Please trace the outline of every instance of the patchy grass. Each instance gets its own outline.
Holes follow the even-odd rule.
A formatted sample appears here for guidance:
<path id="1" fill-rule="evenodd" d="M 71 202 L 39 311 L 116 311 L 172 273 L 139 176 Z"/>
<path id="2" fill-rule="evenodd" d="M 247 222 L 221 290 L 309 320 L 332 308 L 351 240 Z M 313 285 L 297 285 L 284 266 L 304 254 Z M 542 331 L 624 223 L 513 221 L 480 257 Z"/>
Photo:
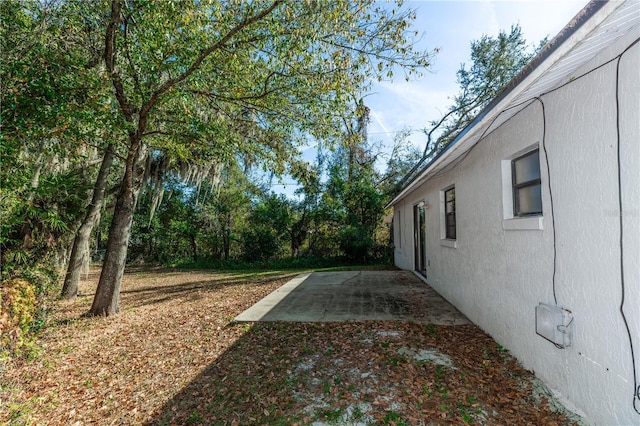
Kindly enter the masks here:
<path id="1" fill-rule="evenodd" d="M 277 425 L 310 424 L 314 422 L 376 424 L 571 424 L 564 415 L 550 411 L 546 400 L 534 397 L 531 385 L 532 375 L 476 326 L 427 326 L 405 322 L 323 323 L 280 323 L 232 324 L 232 318 L 296 275 L 290 272 L 232 273 L 131 269 L 124 278 L 120 315 L 110 318 L 82 318 L 82 314 L 88 310 L 98 277 L 95 271 L 81 285 L 81 296 L 74 302 L 59 302 L 55 309 L 55 325 L 46 330 L 37 343 L 41 349 L 34 359 L 12 359 L 2 366 L 3 381 L 0 387 L 0 424 L 100 424 L 210 424 L 233 425 L 262 424 Z M 427 351 L 451 358 L 451 365 L 442 365 L 419 357 Z"/>

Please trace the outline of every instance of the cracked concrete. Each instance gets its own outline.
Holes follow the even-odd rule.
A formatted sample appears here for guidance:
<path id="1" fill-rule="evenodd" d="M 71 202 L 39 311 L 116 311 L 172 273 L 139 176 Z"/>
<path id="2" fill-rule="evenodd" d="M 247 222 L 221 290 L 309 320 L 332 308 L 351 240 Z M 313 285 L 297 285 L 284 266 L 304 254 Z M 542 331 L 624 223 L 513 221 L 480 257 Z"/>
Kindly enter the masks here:
<path id="1" fill-rule="evenodd" d="M 300 275 L 287 283 L 235 318 L 236 322 L 275 321 L 308 322 L 330 322 L 376 320 L 410 320 L 415 322 L 448 325 L 458 325 L 469 324 L 469 320 L 413 273 L 406 271 L 342 271 L 340 272 L 319 272 Z"/>

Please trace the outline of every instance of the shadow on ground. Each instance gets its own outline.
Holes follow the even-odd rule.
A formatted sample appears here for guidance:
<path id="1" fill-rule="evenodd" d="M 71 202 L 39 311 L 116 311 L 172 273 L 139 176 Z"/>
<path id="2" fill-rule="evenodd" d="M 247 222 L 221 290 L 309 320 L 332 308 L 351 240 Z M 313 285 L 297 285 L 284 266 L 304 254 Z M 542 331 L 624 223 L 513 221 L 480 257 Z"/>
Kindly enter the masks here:
<path id="1" fill-rule="evenodd" d="M 160 285 L 156 286 L 140 287 L 133 290 L 122 290 L 121 295 L 124 304 L 128 306 L 135 307 L 150 305 L 179 300 L 194 300 L 202 297 L 204 292 L 214 292 L 226 287 L 246 285 L 248 279 L 221 279 L 213 280 L 209 279 L 193 281 L 186 281 L 178 283 L 174 285 Z M 296 274 L 281 274 L 283 275 L 273 276 L 266 280 L 254 280 L 253 285 L 258 286 L 271 284 L 273 281 L 290 279 Z"/>
<path id="2" fill-rule="evenodd" d="M 349 424 L 495 423 L 506 424 L 570 424 L 566 417 L 550 410 L 545 400 L 536 398 L 531 386 L 532 374 L 525 370 L 494 341 L 474 325 L 442 326 L 387 321 L 383 322 L 315 323 L 257 323 L 251 326 L 236 324 L 228 326 L 249 329 L 245 334 L 172 398 L 147 424 L 186 424 L 246 425 L 253 424 L 310 424 L 314 422 Z"/>
<path id="3" fill-rule="evenodd" d="M 277 281 L 286 281 L 296 276 L 297 272 L 290 272 L 240 273 L 236 272 L 232 273 L 201 271 L 180 271 L 158 268 L 128 268 L 124 276 L 121 293 L 121 306 L 128 308 L 134 308 L 171 302 L 194 300 L 202 297 L 204 293 L 215 292 L 227 287 L 242 286 L 250 282 L 254 286 L 269 285 Z M 100 270 L 91 272 L 86 280 L 80 296 L 86 298 L 93 298 L 100 274 Z M 149 285 L 150 280 L 153 285 Z M 87 285 L 87 281 L 92 283 Z"/>

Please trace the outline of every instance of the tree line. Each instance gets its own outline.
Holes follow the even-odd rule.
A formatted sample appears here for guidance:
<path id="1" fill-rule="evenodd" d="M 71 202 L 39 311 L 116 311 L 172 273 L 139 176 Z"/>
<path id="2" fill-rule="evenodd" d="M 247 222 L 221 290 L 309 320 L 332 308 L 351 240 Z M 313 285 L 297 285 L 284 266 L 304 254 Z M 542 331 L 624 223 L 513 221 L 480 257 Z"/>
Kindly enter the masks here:
<path id="1" fill-rule="evenodd" d="M 8 0 L 0 3 L 2 29 L 0 75 L 1 114 L 0 223 L 0 262 L 3 286 L 0 329 L 13 321 L 8 307 L 18 299 L 33 300 L 53 289 L 69 300 L 77 296 L 79 278 L 92 256 L 103 264 L 90 315 L 108 316 L 118 312 L 121 280 L 127 262 L 213 265 L 237 261 L 270 261 L 286 258 L 344 258 L 356 261 L 389 258 L 392 247 L 388 225 L 383 225 L 384 207 L 394 193 L 454 138 L 536 51 L 526 48 L 519 26 L 472 43 L 472 66 L 458 71 L 460 91 L 443 117 L 422 129 L 430 140 L 422 153 L 409 143 L 408 132 L 399 132 L 390 154 L 366 137 L 369 114 L 365 99 L 373 81 L 418 75 L 429 65 L 434 53 L 415 48 L 416 33 L 409 27 L 416 13 L 409 8 L 369 1 L 261 1 L 257 2 L 102 0 L 88 2 Z M 271 191 L 271 184 L 287 174 L 298 183 L 297 197 L 290 200 Z M 315 162 L 303 161 L 298 147 L 315 144 L 319 153 Z M 33 312 L 18 322 L 38 322 Z M 57 271 L 63 271 L 64 284 L 58 288 Z"/>
<path id="2" fill-rule="evenodd" d="M 398 70 L 407 77 L 427 67 L 431 54 L 414 48 L 409 24 L 415 12 L 370 1 L 287 2 L 280 0 L 254 2 L 101 0 L 88 2 L 9 0 L 2 3 L 2 213 L 2 279 L 43 271 L 50 276 L 55 266 L 67 265 L 63 297 L 75 298 L 78 279 L 96 235 L 105 248 L 101 275 L 90 313 L 97 316 L 118 313 L 120 286 L 132 235 L 136 244 L 170 208 L 181 209 L 182 220 L 169 221 L 169 230 L 189 242 L 194 260 L 206 246 L 210 256 L 231 257 L 241 242 L 242 256 L 263 258 L 278 255 L 286 223 L 293 251 L 302 249 L 301 233 L 306 230 L 311 216 L 307 207 L 296 206 L 280 218 L 285 202 L 269 195 L 248 196 L 247 187 L 233 191 L 256 167 L 277 177 L 288 173 L 300 180 L 313 180 L 311 167 L 301 160 L 297 147 L 311 140 L 328 149 L 361 144 L 363 132 L 349 133 L 346 122 L 363 120 L 359 100 L 374 79 L 391 78 Z M 135 254 L 153 258 L 164 247 L 146 238 L 147 251 L 134 244 Z M 211 236 L 193 235 L 196 222 L 220 227 Z M 149 219 L 133 221 L 142 206 L 149 210 Z M 253 224 L 237 228 L 240 218 Z M 249 204 L 250 210 L 243 216 L 237 214 Z"/>

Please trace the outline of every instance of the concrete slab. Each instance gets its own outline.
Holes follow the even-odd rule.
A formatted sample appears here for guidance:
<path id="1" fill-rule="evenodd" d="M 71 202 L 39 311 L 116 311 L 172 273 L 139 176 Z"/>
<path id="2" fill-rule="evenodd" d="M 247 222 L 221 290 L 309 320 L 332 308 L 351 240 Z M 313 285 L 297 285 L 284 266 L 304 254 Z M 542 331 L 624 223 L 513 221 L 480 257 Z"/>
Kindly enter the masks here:
<path id="1" fill-rule="evenodd" d="M 338 272 L 319 272 L 300 275 L 284 285 L 235 318 L 236 322 L 277 321 L 306 322 L 329 322 L 379 320 L 408 320 L 417 322 L 447 325 L 461 325 L 470 323 L 467 318 L 413 273 L 408 271 L 342 271 Z"/>

